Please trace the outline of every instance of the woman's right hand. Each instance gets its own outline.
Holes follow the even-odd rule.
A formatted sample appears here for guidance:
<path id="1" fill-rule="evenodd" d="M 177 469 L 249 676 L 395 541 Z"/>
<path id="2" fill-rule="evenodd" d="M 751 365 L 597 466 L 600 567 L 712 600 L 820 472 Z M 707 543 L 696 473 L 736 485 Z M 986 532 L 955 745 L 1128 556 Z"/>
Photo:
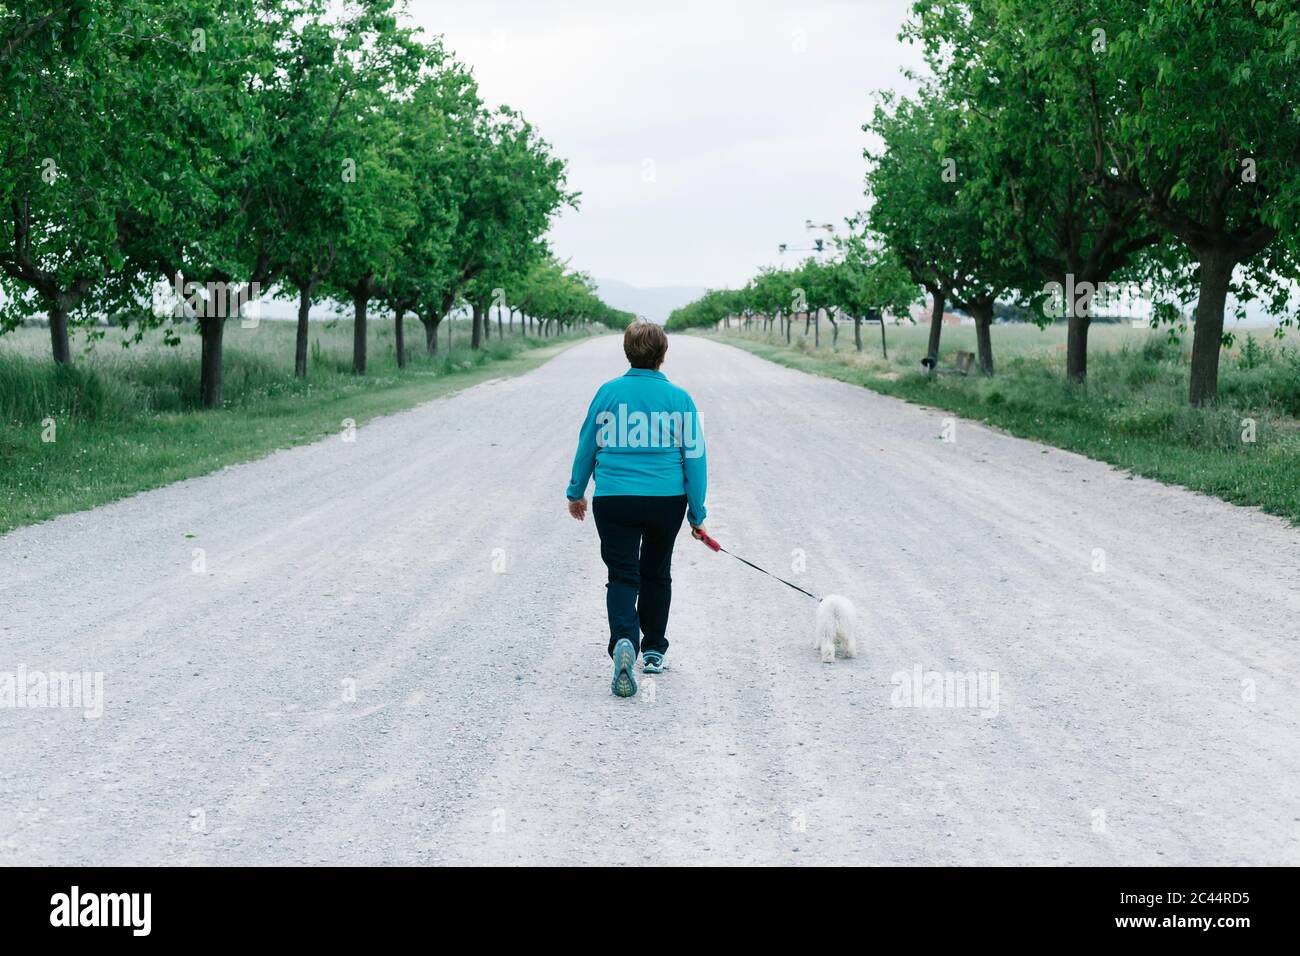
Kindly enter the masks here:
<path id="1" fill-rule="evenodd" d="M 703 525 L 697 526 L 691 525 L 691 532 L 693 537 L 698 540 L 703 540 L 703 538 L 707 537 L 707 532 Z"/>

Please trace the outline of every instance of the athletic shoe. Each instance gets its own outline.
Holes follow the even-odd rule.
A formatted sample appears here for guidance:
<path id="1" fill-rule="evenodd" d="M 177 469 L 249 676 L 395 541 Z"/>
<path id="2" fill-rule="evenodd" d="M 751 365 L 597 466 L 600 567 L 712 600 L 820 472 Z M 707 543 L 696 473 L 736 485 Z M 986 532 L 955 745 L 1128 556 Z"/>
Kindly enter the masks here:
<path id="1" fill-rule="evenodd" d="M 634 670 L 636 659 L 636 651 L 631 641 L 627 639 L 621 639 L 616 643 L 613 653 L 613 660 L 614 668 L 611 688 L 614 695 L 628 699 L 637 693 L 637 686 L 634 676 Z"/>
<path id="2" fill-rule="evenodd" d="M 663 654 L 655 651 L 647 651 L 642 654 L 643 662 L 642 669 L 644 673 L 657 674 L 662 672 L 668 668 Z"/>

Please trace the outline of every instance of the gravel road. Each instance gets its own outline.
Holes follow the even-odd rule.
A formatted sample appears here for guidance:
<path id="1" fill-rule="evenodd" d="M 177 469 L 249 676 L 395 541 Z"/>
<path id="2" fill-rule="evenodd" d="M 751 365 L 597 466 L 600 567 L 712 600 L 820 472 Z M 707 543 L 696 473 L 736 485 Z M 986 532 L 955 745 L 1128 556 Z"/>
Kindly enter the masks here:
<path id="1" fill-rule="evenodd" d="M 858 659 L 822 665 L 812 647 L 813 601 L 681 535 L 676 558 L 671 668 L 627 702 L 610 696 L 601 567 L 594 525 L 569 519 L 562 498 L 578 426 L 595 386 L 624 368 L 616 337 L 584 342 L 520 378 L 490 382 L 334 438 L 0 537 L 0 672 L 102 672 L 102 717 L 71 708 L 0 708 L 0 864 L 436 864 L 441 863 L 1300 864 L 1300 533 L 1284 522 L 863 390 L 782 368 L 716 342 L 674 336 L 665 372 L 695 395 L 709 443 L 711 532 L 727 547 L 815 591 L 849 595 L 862 618 Z"/>

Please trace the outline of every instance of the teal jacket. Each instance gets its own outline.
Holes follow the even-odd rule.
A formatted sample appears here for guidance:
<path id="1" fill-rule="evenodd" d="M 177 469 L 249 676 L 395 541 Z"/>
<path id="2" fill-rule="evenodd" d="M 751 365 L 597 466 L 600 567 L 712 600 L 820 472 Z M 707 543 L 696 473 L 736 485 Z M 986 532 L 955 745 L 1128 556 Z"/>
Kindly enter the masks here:
<path id="1" fill-rule="evenodd" d="M 644 496 L 687 496 L 689 524 L 698 526 L 705 522 L 706 464 L 705 444 L 694 402 L 686 391 L 672 383 L 659 371 L 631 367 L 624 375 L 603 384 L 593 399 L 580 432 L 579 441 L 566 494 L 569 500 L 584 498 L 589 479 L 595 475 L 595 496 L 633 495 Z"/>

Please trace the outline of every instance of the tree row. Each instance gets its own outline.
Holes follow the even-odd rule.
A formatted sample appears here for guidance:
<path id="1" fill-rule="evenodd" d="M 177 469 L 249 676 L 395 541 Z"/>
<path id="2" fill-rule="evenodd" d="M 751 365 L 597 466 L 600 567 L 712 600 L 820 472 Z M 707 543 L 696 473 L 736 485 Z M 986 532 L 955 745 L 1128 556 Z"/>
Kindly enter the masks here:
<path id="1" fill-rule="evenodd" d="M 367 318 L 378 307 L 395 315 L 399 366 L 405 362 L 403 319 L 413 315 L 423 324 L 427 349 L 437 349 L 439 324 L 458 307 L 471 310 L 473 347 L 480 347 L 491 307 L 544 320 L 548 328 L 596 321 L 621 327 L 633 318 L 602 303 L 589 280 L 554 261 L 543 239 L 555 215 L 578 199 L 566 186 L 566 165 L 521 114 L 484 104 L 471 72 L 434 39 L 402 25 L 398 0 L 73 0 L 0 4 L 0 280 L 9 298 L 0 317 L 0 333 L 38 312 L 47 314 L 54 360 L 70 361 L 69 327 L 110 315 L 142 332 L 161 324 L 172 342 L 180 325 L 194 322 L 201 338 L 201 399 L 210 408 L 222 402 L 222 344 L 226 321 L 262 294 L 290 296 L 298 302 L 297 375 L 307 374 L 307 317 L 314 303 L 348 302 L 355 317 L 353 370 L 366 373 Z"/>
<path id="2" fill-rule="evenodd" d="M 1240 314 L 1255 300 L 1284 326 L 1295 322 L 1300 250 L 1300 8 L 1287 0 L 920 0 L 901 38 L 920 46 L 927 66 L 912 95 L 881 93 L 866 130 L 875 143 L 866 153 L 868 210 L 851 221 L 851 243 L 886 254 L 932 302 L 929 364 L 937 362 L 945 304 L 967 311 L 980 329 L 981 368 L 993 371 L 989 326 L 996 301 L 1027 306 L 1042 324 L 1063 317 L 1067 324 L 1066 376 L 1079 384 L 1087 379 L 1089 327 L 1099 305 L 1126 289 L 1139 288 L 1155 324 L 1180 322 L 1183 302 L 1195 302 L 1188 401 L 1198 406 L 1215 401 L 1229 295 Z"/>

